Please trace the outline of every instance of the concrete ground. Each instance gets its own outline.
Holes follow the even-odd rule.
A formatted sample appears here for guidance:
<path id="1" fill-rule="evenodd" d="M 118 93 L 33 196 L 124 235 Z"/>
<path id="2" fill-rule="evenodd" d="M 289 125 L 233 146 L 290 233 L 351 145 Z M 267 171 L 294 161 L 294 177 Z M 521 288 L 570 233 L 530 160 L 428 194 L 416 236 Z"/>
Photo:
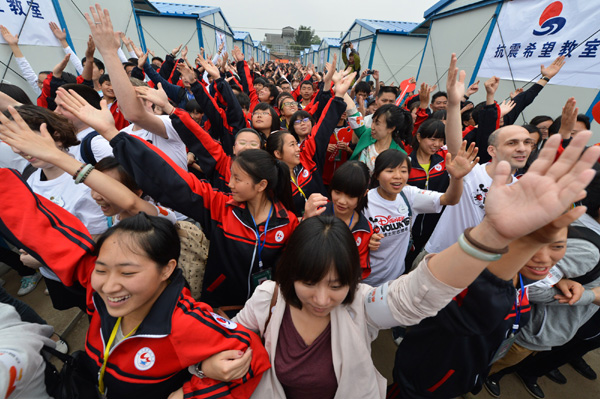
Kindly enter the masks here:
<path id="1" fill-rule="evenodd" d="M 55 331 L 62 336 L 68 343 L 71 351 L 84 349 L 85 336 L 89 323 L 86 315 L 80 314 L 79 310 L 57 311 L 53 308 L 49 297 L 43 293 L 45 286 L 43 279 L 38 286 L 32 293 L 18 298 L 32 307 L 51 325 L 55 326 Z M 593 381 L 588 380 L 581 376 L 567 365 L 559 369 L 568 379 L 567 385 L 557 385 L 543 376 L 538 382 L 545 393 L 547 399 L 568 399 L 572 398 L 583 399 L 600 398 L 600 379 Z M 396 348 L 389 329 L 381 332 L 379 336 L 372 345 L 372 352 L 375 365 L 384 377 L 391 381 L 391 376 Z M 508 375 L 501 381 L 502 399 L 526 399 L 531 397 L 524 389 L 520 381 L 513 375 Z M 1 277 L 6 281 L 4 288 L 15 297 L 20 285 L 20 278 L 14 271 L 10 270 Z M 585 355 L 586 360 L 600 375 L 600 349 Z M 467 395 L 463 398 L 474 399 L 486 399 L 493 398 L 484 390 L 477 395 Z M 2 268 L 0 268 L 0 276 L 2 273 Z"/>

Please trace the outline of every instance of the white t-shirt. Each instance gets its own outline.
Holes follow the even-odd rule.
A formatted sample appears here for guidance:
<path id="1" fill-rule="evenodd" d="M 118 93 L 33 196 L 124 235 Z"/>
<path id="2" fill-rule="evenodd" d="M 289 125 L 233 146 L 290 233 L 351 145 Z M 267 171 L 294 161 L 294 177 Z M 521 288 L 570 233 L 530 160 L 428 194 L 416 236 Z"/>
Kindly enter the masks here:
<path id="1" fill-rule="evenodd" d="M 492 179 L 486 171 L 486 164 L 477 164 L 468 175 L 463 178 L 463 192 L 459 203 L 453 206 L 449 206 L 442 215 L 433 233 L 424 248 L 429 253 L 438 253 L 449 247 L 458 241 L 459 236 L 467 228 L 476 226 L 481 222 L 485 214 L 485 201 L 489 188 L 492 183 Z M 514 175 L 511 184 L 517 181 Z"/>
<path id="2" fill-rule="evenodd" d="M 368 192 L 368 206 L 363 210 L 364 215 L 370 222 L 373 227 L 374 234 L 384 233 L 379 249 L 370 252 L 371 274 L 362 282 L 373 286 L 377 286 L 397 278 L 405 271 L 404 259 L 408 249 L 412 221 L 419 213 L 439 213 L 443 208 L 439 201 L 443 193 L 421 189 L 416 187 L 407 185 L 402 190 L 412 210 L 412 216 L 409 216 L 409 210 L 402 196 L 398 194 L 394 201 L 385 200 L 379 193 L 377 189 L 373 189 Z"/>
<path id="3" fill-rule="evenodd" d="M 100 234 L 107 230 L 107 220 L 100 208 L 92 198 L 90 193 L 91 189 L 83 184 L 75 184 L 73 178 L 68 173 L 64 173 L 60 176 L 52 180 L 41 181 L 41 174 L 42 170 L 38 169 L 31 175 L 27 181 L 28 184 L 35 193 L 46 198 L 51 201 L 60 206 L 75 216 L 80 220 L 91 234 Z M 58 277 L 49 269 L 42 267 L 40 271 L 44 277 L 59 281 Z"/>
<path id="4" fill-rule="evenodd" d="M 93 154 L 96 161 L 97 162 L 106 157 L 113 156 L 112 148 L 107 140 L 100 135 L 96 135 L 91 141 L 90 146 Z M 73 146 L 68 149 L 69 153 L 73 155 L 79 162 L 85 163 L 81 155 L 81 144 Z M 94 131 L 94 128 L 89 127 L 77 133 L 77 139 L 81 142 L 86 136 Z"/>
<path id="5" fill-rule="evenodd" d="M 2 141 L 0 141 L 0 167 L 5 168 L 10 168 L 15 169 L 22 173 L 29 163 L 26 159 L 21 156 L 13 151 L 9 145 Z"/>
<path id="6" fill-rule="evenodd" d="M 170 158 L 179 166 L 186 171 L 188 170 L 187 161 L 187 154 L 186 147 L 172 125 L 172 123 L 168 115 L 161 115 L 157 116 L 161 119 L 165 127 L 168 139 L 166 139 L 145 129 L 133 130 L 135 124 L 131 124 L 123 129 L 121 131 L 141 138 L 149 142 L 165 153 Z"/>

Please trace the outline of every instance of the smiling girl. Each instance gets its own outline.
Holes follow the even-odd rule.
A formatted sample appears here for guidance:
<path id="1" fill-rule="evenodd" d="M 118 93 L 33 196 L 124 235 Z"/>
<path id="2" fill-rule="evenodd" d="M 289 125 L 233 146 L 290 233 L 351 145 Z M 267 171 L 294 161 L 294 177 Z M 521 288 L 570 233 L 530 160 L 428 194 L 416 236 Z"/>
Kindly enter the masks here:
<path id="1" fill-rule="evenodd" d="M 452 178 L 445 193 L 418 189 L 407 184 L 411 168 L 408 157 L 404 152 L 397 150 L 386 150 L 377 157 L 371 183 L 374 188 L 368 192 L 368 204 L 363 213 L 373 226 L 375 243 L 371 247 L 371 273 L 364 283 L 376 286 L 396 278 L 405 272 L 404 259 L 411 245 L 411 224 L 418 213 L 439 213 L 444 205 L 454 205 L 458 202 L 462 193 L 462 179 L 477 163 L 473 144 L 467 151 L 465 141 L 458 154 L 450 161 L 450 155 L 447 156 L 447 169 Z"/>

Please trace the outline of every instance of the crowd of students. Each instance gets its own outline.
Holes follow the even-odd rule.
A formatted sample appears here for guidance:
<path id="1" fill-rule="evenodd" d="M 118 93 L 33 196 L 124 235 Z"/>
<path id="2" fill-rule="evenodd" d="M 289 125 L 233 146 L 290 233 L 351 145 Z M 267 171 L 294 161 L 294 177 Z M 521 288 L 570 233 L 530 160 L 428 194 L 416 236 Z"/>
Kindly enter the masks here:
<path id="1" fill-rule="evenodd" d="M 343 47 L 344 70 L 336 70 L 337 57 L 321 71 L 295 63 L 257 65 L 236 47 L 229 54 L 221 47 L 213 57 L 203 53 L 190 63 L 187 47 L 177 47 L 163 59 L 141 51 L 126 37 L 115 34 L 108 11 L 96 5 L 86 16 L 91 32 L 85 57 L 80 63 L 58 26 L 50 27 L 65 49 L 65 56 L 52 70 L 35 74 L 18 47 L 18 38 L 1 26 L 0 31 L 39 98 L 36 105 L 16 86 L 0 84 L 0 255 L 22 278 L 19 296 L 31 292 L 43 276 L 54 309 L 78 307 L 87 313 L 90 323 L 78 368 L 81 380 L 102 397 L 121 398 L 139 394 L 147 398 L 306 398 L 452 398 L 485 388 L 499 398 L 501 377 L 515 371 L 531 395 L 544 398 L 536 379 L 545 375 L 559 383 L 567 383 L 557 367 L 569 362 L 588 379 L 597 377 L 581 356 L 600 345 L 600 185 L 599 146 L 588 147 L 590 123 L 569 98 L 560 117 L 538 116 L 522 127 L 514 123 L 564 65 L 564 56 L 541 68 L 542 79 L 499 104 L 494 97 L 500 81 L 495 76 L 484 82 L 485 101 L 475 105 L 469 98 L 479 92 L 479 81 L 468 87 L 452 54 L 445 92 L 423 83 L 397 107 L 398 87 L 380 82 L 378 71 L 361 71 L 359 54 L 349 44 Z M 35 311 L 0 288 L 0 394 L 10 398 L 52 396 L 40 381 L 46 363 L 40 356 L 41 346 L 66 345 Z M 397 347 L 392 381 L 386 381 L 372 364 L 371 344 L 380 330 L 392 328 Z M 192 229 L 208 247 L 208 256 L 185 260 L 197 242 L 180 240 L 183 229 Z M 63 72 L 69 61 L 75 65 L 79 77 Z M 198 275 L 203 283 L 191 284 L 192 275 Z"/>

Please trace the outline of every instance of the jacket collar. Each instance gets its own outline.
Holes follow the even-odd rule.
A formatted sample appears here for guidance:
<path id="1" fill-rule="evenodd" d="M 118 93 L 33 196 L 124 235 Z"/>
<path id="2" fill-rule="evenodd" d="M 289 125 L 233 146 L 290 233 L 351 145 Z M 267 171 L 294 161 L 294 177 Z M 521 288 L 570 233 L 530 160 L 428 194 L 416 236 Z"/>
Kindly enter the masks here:
<path id="1" fill-rule="evenodd" d="M 359 231 L 371 232 L 370 226 L 368 221 L 361 212 L 357 212 L 358 214 L 358 218 L 357 222 L 351 230 L 352 234 Z M 326 208 L 324 214 L 335 216 L 335 213 L 333 207 L 333 202 L 331 201 L 326 204 Z"/>
<path id="2" fill-rule="evenodd" d="M 136 331 L 135 336 L 163 336 L 171 334 L 171 322 L 175 307 L 178 301 L 185 283 L 181 269 L 175 268 L 170 278 L 170 282 L 153 305 L 148 314 L 144 319 Z M 109 338 L 118 318 L 110 316 L 104 302 L 98 293 L 94 291 L 93 298 L 95 306 L 100 316 L 102 335 L 105 341 Z"/>
<path id="3" fill-rule="evenodd" d="M 411 161 L 411 168 L 416 169 L 423 170 L 417 159 L 417 149 L 414 149 L 409 156 Z M 437 152 L 431 156 L 430 166 L 430 170 L 436 165 L 444 161 L 444 158 Z"/>
<path id="4" fill-rule="evenodd" d="M 248 226 L 254 227 L 252 216 L 249 211 L 245 202 L 240 203 L 231 198 L 226 202 L 226 206 L 233 207 L 233 212 L 239 220 Z M 278 201 L 271 201 L 274 205 L 274 213 L 271 217 L 269 224 L 270 227 L 275 228 L 288 223 L 290 219 L 288 210 Z"/>

